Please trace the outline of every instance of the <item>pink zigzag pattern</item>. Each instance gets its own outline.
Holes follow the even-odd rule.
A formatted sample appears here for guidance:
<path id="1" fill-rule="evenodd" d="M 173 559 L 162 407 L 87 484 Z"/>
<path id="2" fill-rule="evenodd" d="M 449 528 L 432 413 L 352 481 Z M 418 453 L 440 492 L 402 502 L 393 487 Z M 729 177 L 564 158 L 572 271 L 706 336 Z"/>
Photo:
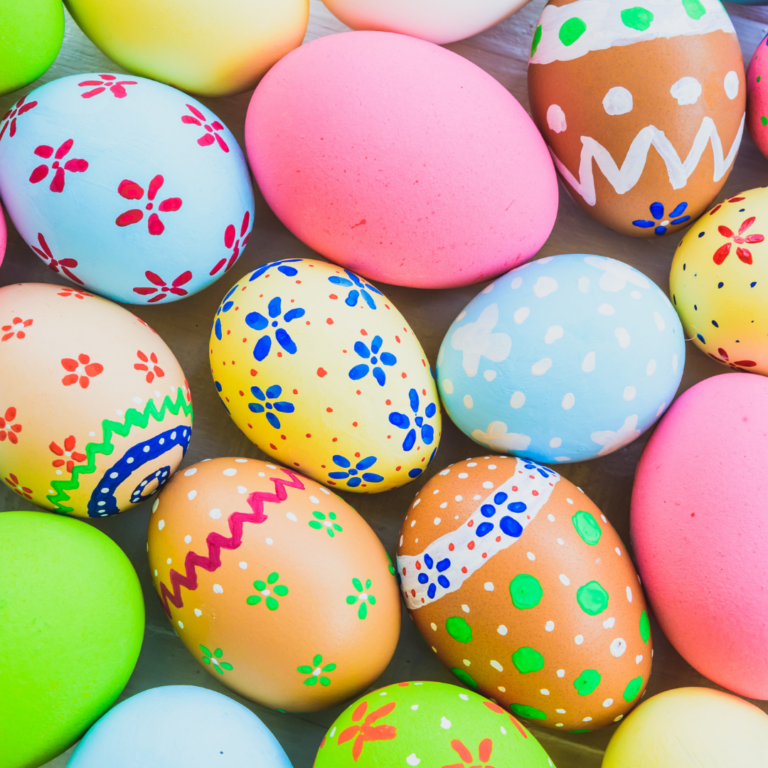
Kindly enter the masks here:
<path id="1" fill-rule="evenodd" d="M 161 581 L 160 588 L 160 598 L 166 613 L 171 618 L 169 602 L 179 609 L 183 607 L 181 591 L 182 586 L 191 591 L 197 590 L 198 582 L 196 568 L 199 567 L 209 572 L 215 572 L 221 565 L 221 549 L 235 550 L 242 544 L 243 524 L 248 523 L 261 524 L 267 520 L 267 516 L 264 512 L 264 503 L 280 504 L 287 499 L 287 488 L 295 488 L 303 491 L 305 487 L 296 474 L 285 468 L 280 469 L 291 478 L 290 482 L 277 478 L 270 478 L 275 484 L 275 493 L 253 492 L 246 498 L 253 513 L 234 512 L 228 519 L 229 528 L 232 535 L 228 538 L 214 531 L 207 536 L 208 556 L 204 557 L 192 551 L 188 552 L 185 559 L 185 576 L 172 569 L 169 576 L 172 590 Z"/>

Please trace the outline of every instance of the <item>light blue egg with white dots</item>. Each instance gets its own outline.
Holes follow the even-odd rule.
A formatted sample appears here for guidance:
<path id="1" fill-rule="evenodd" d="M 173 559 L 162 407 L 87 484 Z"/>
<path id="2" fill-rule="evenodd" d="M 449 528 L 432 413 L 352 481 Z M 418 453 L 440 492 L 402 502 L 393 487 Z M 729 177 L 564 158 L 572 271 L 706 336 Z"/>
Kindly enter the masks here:
<path id="1" fill-rule="evenodd" d="M 681 380 L 685 358 L 684 334 L 680 321 L 666 295 L 645 275 L 622 262 L 596 255 L 574 254 L 544 258 L 515 269 L 485 288 L 454 321 L 442 344 L 438 358 L 438 381 L 441 398 L 451 419 L 468 436 L 491 451 L 517 455 L 548 463 L 576 462 L 607 455 L 635 440 L 659 419 L 673 400 Z"/>

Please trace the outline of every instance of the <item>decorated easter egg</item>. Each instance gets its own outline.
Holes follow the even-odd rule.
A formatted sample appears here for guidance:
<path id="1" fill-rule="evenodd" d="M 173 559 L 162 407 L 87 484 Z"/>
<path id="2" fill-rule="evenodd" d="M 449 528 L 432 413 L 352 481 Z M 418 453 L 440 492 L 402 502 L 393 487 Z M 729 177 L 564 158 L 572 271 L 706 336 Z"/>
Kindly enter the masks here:
<path id="1" fill-rule="evenodd" d="M 0 266 L 3 260 L 6 248 L 7 242 L 7 233 L 4 215 L 3 213 L 2 206 L 0 206 Z"/>
<path id="2" fill-rule="evenodd" d="M 355 30 L 377 30 L 400 33 L 424 39 L 437 44 L 443 44 L 457 41 L 479 33 L 505 19 L 527 4 L 531 0 L 483 0 L 470 4 L 457 0 L 450 0 L 446 3 L 433 0 L 417 3 L 406 0 L 323 0 L 325 6 L 345 24 Z"/>
<path id="3" fill-rule="evenodd" d="M 60 0 L 1 0 L 0 5 L 0 15 L 2 19 L 2 39 L 0 43 L 0 94 L 12 92 L 29 84 L 46 72 L 56 59 L 62 45 L 64 33 L 64 13 Z"/>
<path id="4" fill-rule="evenodd" d="M 82 517 L 103 517 L 124 511 L 147 499 L 168 480 L 182 460 L 191 439 L 192 406 L 185 376 L 169 347 L 143 321 L 113 303 L 75 289 L 45 284 L 18 284 L 0 288 L 0 426 L 0 476 L 15 493 L 45 508 Z"/>
<path id="5" fill-rule="evenodd" d="M 610 523 L 585 493 L 554 471 L 524 459 L 495 456 L 457 462 L 430 480 L 416 497 L 404 521 L 397 556 L 397 568 L 406 605 L 417 628 L 439 659 L 466 685 L 510 709 L 516 715 L 546 727 L 576 732 L 594 730 L 618 721 L 639 701 L 651 673 L 652 651 L 650 623 L 642 588 L 627 550 Z"/>
<path id="6" fill-rule="evenodd" d="M 182 4 L 168 0 L 66 0 L 67 8 L 86 35 L 108 56 L 128 71 L 174 85 L 184 90 L 209 96 L 221 96 L 249 90 L 277 60 L 301 44 L 307 29 L 309 14 L 309 0 L 284 0 L 280 2 L 254 3 L 247 0 L 219 0 L 213 3 L 202 0 L 187 0 Z"/>
<path id="7" fill-rule="evenodd" d="M 210 359 L 215 386 L 225 407 L 244 434 L 264 452 L 327 485 L 361 493 L 376 493 L 403 485 L 422 474 L 436 452 L 441 434 L 441 415 L 436 387 L 423 349 L 404 317 L 378 289 L 353 273 L 324 262 L 295 259 L 266 264 L 245 277 L 228 292 L 217 312 L 210 340 Z"/>
<path id="8" fill-rule="evenodd" d="M 747 123 L 749 131 L 755 143 L 763 154 L 768 156 L 768 106 L 765 80 L 768 68 L 768 36 L 765 37 L 757 47 L 750 64 L 747 75 L 748 105 Z"/>
<path id="9" fill-rule="evenodd" d="M 64 77 L 36 89 L 12 109 L 0 128 L 0 193 L 15 227 L 38 256 L 53 270 L 75 283 L 124 303 L 171 302 L 200 291 L 222 276 L 235 262 L 249 237 L 255 205 L 246 162 L 233 135 L 206 107 L 180 91 L 142 78 L 105 74 Z"/>
<path id="10" fill-rule="evenodd" d="M 451 326 L 438 355 L 438 378 L 441 398 L 453 422 L 472 439 L 493 451 L 521 455 L 543 462 L 573 462 L 607 455 L 630 443 L 651 427 L 672 401 L 680 383 L 685 359 L 684 339 L 680 322 L 665 294 L 643 274 L 622 262 L 604 257 L 574 254 L 541 259 L 499 278 L 472 301 Z"/>
<path id="11" fill-rule="evenodd" d="M 5 768 L 37 768 L 69 748 L 114 702 L 126 684 L 136 664 L 141 647 L 144 628 L 144 608 L 140 583 L 130 561 L 113 541 L 93 527 L 65 517 L 33 512 L 2 512 L 0 518 L 0 642 L 5 659 L 0 674 L 0 764 Z"/>
<path id="12" fill-rule="evenodd" d="M 733 373 L 706 379 L 687 391 L 676 401 L 651 438 L 639 463 L 632 497 L 631 530 L 638 565 L 652 608 L 666 636 L 689 664 L 718 685 L 750 698 L 768 699 L 768 660 L 761 650 L 768 642 L 768 597 L 765 588 L 768 578 L 768 482 L 764 468 L 768 452 L 765 436 L 768 431 L 768 381 L 761 376 Z M 728 516 L 737 504 L 738 523 Z"/>
<path id="13" fill-rule="evenodd" d="M 764 768 L 768 751 L 768 715 L 749 702 L 720 691 L 704 688 L 680 688 L 666 691 L 645 701 L 620 726 L 610 741 L 601 768 L 679 768 L 686 763 L 714 768 Z"/>
<path id="14" fill-rule="evenodd" d="M 330 707 L 360 693 L 380 676 L 394 653 L 400 631 L 400 606 L 394 569 L 378 537 L 363 519 L 336 494 L 293 471 L 255 460 L 226 458 L 197 464 L 174 477 L 154 505 L 148 532 L 148 552 L 155 588 L 178 636 L 212 676 L 241 695 L 263 705 L 283 710 L 307 712 Z"/>
<path id="15" fill-rule="evenodd" d="M 181 685 L 161 687 L 146 690 L 120 703 L 97 722 L 88 732 L 67 764 L 67 768 L 137 768 L 165 768 L 182 765 L 188 768 L 209 768 L 213 765 L 223 768 L 243 768 L 254 763 L 261 768 L 291 768 L 291 764 L 279 743 L 259 718 L 245 707 L 224 695 L 200 687 Z"/>
<path id="16" fill-rule="evenodd" d="M 274 66 L 256 90 L 247 113 L 245 141 L 251 166 L 265 199 L 282 222 L 302 241 L 328 259 L 373 280 L 422 288 L 445 288 L 485 281 L 531 258 L 546 241 L 554 225 L 558 203 L 556 175 L 545 144 L 525 110 L 501 84 L 465 58 L 419 39 L 383 32 L 358 32 L 325 36 L 299 48 Z M 462 4 L 472 14 L 480 3 Z"/>
<path id="17" fill-rule="evenodd" d="M 627 0 L 551 0 L 542 13 L 533 38 L 528 73 L 531 108 L 569 193 L 589 215 L 620 233 L 637 237 L 656 237 L 677 231 L 704 212 L 726 182 L 742 139 L 745 120 L 746 84 L 741 50 L 733 25 L 719 0 Z"/>
<path id="18" fill-rule="evenodd" d="M 404 682 L 371 692 L 350 706 L 338 717 L 322 742 L 313 768 L 378 768 L 382 766 L 445 766 L 449 768 L 480 765 L 514 766 L 518 768 L 553 768 L 554 764 L 530 732 L 513 717 L 496 704 L 476 694 L 451 685 L 434 682 Z"/>
<path id="19" fill-rule="evenodd" d="M 765 263 L 768 247 L 763 232 L 768 232 L 768 189 L 759 188 L 735 196 L 718 205 L 694 225 L 680 243 L 672 264 L 670 286 L 675 307 L 682 321 L 686 337 L 712 358 L 735 369 L 768 374 L 768 341 L 763 330 L 768 322 L 768 302 L 764 290 L 768 288 L 768 267 Z"/>

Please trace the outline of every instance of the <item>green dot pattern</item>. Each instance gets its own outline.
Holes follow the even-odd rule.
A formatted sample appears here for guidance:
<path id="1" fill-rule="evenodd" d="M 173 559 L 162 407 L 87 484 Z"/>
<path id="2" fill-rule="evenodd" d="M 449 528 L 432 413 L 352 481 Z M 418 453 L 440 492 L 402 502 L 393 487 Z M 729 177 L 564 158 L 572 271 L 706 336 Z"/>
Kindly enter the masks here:
<path id="1" fill-rule="evenodd" d="M 646 31 L 651 25 L 654 19 L 654 14 L 650 11 L 641 7 L 628 8 L 621 12 L 621 19 L 625 26 L 640 31 Z"/>
<path id="2" fill-rule="evenodd" d="M 764 116 L 761 117 L 761 122 L 763 126 L 764 126 L 768 125 L 768 117 Z"/>
<path id="3" fill-rule="evenodd" d="M 543 25 L 538 25 L 533 37 L 531 49 L 531 59 L 535 56 L 542 38 L 543 30 Z"/>
<path id="4" fill-rule="evenodd" d="M 512 581 L 509 588 L 512 601 L 515 607 L 521 610 L 532 609 L 539 605 L 543 596 L 543 590 L 539 581 L 534 576 L 527 574 L 518 574 Z"/>
<path id="5" fill-rule="evenodd" d="M 452 617 L 446 620 L 446 629 L 451 637 L 458 642 L 463 643 L 470 643 L 472 640 L 472 629 L 463 617 Z"/>
<path id="6" fill-rule="evenodd" d="M 646 644 L 646 646 L 650 638 L 651 631 L 649 618 L 647 612 L 643 609 L 640 620 L 640 634 L 643 641 Z"/>
<path id="7" fill-rule="evenodd" d="M 573 525 L 576 531 L 583 541 L 590 546 L 594 546 L 598 544 L 602 535 L 602 532 L 597 522 L 592 514 L 584 511 L 578 511 L 572 518 Z"/>
<path id="8" fill-rule="evenodd" d="M 626 687 L 623 697 L 629 704 L 636 699 L 642 689 L 643 683 L 643 678 L 640 676 L 630 681 Z"/>
<path id="9" fill-rule="evenodd" d="M 537 720 L 543 720 L 547 719 L 546 713 L 531 706 L 518 704 L 512 704 L 509 708 L 514 714 L 521 718 Z"/>
<path id="10" fill-rule="evenodd" d="M 577 691 L 579 696 L 587 696 L 593 693 L 597 688 L 601 681 L 601 675 L 595 670 L 584 670 L 578 678 L 574 682 L 574 686 Z"/>
<path id="11" fill-rule="evenodd" d="M 559 37 L 562 43 L 567 47 L 573 45 L 586 32 L 587 26 L 585 22 L 580 17 L 573 17 L 564 22 L 559 31 Z"/>
<path id="12" fill-rule="evenodd" d="M 700 0 L 682 0 L 684 8 L 688 16 L 694 20 L 698 20 L 704 16 L 707 12 Z"/>
<path id="13" fill-rule="evenodd" d="M 539 671 L 544 668 L 544 657 L 539 652 L 532 648 L 528 647 L 520 647 L 512 656 L 512 662 L 521 674 L 527 674 Z"/>
<path id="14" fill-rule="evenodd" d="M 579 605 L 584 612 L 591 616 L 597 616 L 608 608 L 609 600 L 609 593 L 596 581 L 591 581 L 578 589 L 577 594 L 577 600 Z"/>
<path id="15" fill-rule="evenodd" d="M 478 690 L 478 685 L 470 675 L 465 671 L 461 669 L 457 668 L 450 669 L 456 677 L 463 683 L 472 689 L 476 691 Z"/>

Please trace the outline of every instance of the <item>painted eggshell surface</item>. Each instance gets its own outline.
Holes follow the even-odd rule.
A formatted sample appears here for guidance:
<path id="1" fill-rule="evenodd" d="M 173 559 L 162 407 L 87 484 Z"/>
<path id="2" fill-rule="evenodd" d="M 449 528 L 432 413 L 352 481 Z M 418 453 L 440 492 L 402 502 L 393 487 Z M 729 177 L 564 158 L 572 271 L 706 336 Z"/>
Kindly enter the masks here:
<path id="1" fill-rule="evenodd" d="M 465 684 L 521 716 L 546 727 L 578 732 L 595 730 L 619 720 L 638 702 L 651 672 L 652 646 L 648 613 L 639 580 L 626 548 L 604 515 L 582 491 L 552 470 L 523 459 L 493 456 L 453 464 L 430 480 L 416 497 L 403 524 L 396 562 L 404 598 L 415 625 L 440 660 Z"/>
<path id="2" fill-rule="evenodd" d="M 652 607 L 664 633 L 684 659 L 699 672 L 722 687 L 749 698 L 768 700 L 768 659 L 762 651 L 768 643 L 768 595 L 764 586 L 768 581 L 768 478 L 766 474 L 768 419 L 768 379 L 735 372 L 703 380 L 682 395 L 657 427 L 645 450 L 637 470 L 631 507 L 631 532 L 638 566 Z M 738 524 L 727 524 L 734 512 L 737 503 Z"/>
<path id="3" fill-rule="evenodd" d="M 379 768 L 383 766 L 444 766 L 448 768 L 481 765 L 513 766 L 517 768 L 553 768 L 554 764 L 531 733 L 498 705 L 462 688 L 437 682 L 404 682 L 374 691 L 349 706 L 336 720 L 320 746 L 313 768 Z"/>
<path id="4" fill-rule="evenodd" d="M 285 57 L 266 76 L 254 93 L 246 119 L 245 137 L 249 160 L 259 187 L 272 210 L 299 239 L 326 258 L 372 280 L 421 288 L 447 288 L 485 281 L 533 257 L 553 230 L 558 206 L 557 178 L 546 145 L 524 108 L 500 83 L 462 56 L 424 41 L 398 34 L 365 31 L 330 35 L 310 42 Z"/>
<path id="5" fill-rule="evenodd" d="M 0 142 L 0 190 L 8 213 L 22 237 L 48 266 L 76 284 L 126 303 L 168 303 L 205 289 L 235 263 L 248 238 L 255 208 L 248 167 L 233 134 L 206 107 L 174 88 L 137 77 L 105 74 L 84 74 L 59 79 L 38 88 L 15 106 L 0 130 L 10 122 L 11 128 Z"/>
<path id="6" fill-rule="evenodd" d="M 6 372 L 0 378 L 0 477 L 16 493 L 42 507 L 83 517 L 103 517 L 127 510 L 145 500 L 168 480 L 183 458 L 191 439 L 192 399 L 182 369 L 163 340 L 142 321 L 118 305 L 73 288 L 43 284 L 18 284 L 0 288 L 0 371 Z"/>
<path id="7" fill-rule="evenodd" d="M 684 368 L 685 348 L 681 324 L 668 299 L 652 281 L 625 263 L 598 256 L 576 254 L 542 259 L 508 273 L 489 286 L 468 305 L 448 331 L 438 357 L 438 378 L 441 397 L 449 416 L 464 433 L 487 448 L 547 462 L 574 462 L 607 455 L 635 440 L 657 420 L 675 396 Z"/>
<path id="8" fill-rule="evenodd" d="M 437 44 L 451 43 L 478 34 L 505 19 L 527 4 L 531 0 L 477 0 L 471 4 L 460 0 L 425 0 L 415 3 L 410 0 L 322 0 L 327 8 L 345 24 L 355 30 L 377 30 L 400 33 L 424 39 Z"/>
<path id="9" fill-rule="evenodd" d="M 747 76 L 748 100 L 748 110 L 747 123 L 751 136 L 763 155 L 768 156 L 768 93 L 765 80 L 768 73 L 768 36 L 761 41 L 754 54 L 749 67 Z"/>
<path id="10" fill-rule="evenodd" d="M 437 450 L 441 434 L 441 416 L 436 386 L 420 343 L 402 315 L 377 288 L 351 272 L 321 261 L 294 259 L 267 264 L 247 275 L 227 293 L 216 315 L 210 341 L 210 359 L 216 389 L 236 424 L 260 449 L 277 460 L 330 486 L 361 493 L 376 493 L 398 487 L 421 475 Z"/>
<path id="11" fill-rule="evenodd" d="M 68 9 L 85 34 L 108 56 L 128 71 L 171 84 L 186 91 L 211 96 L 227 95 L 247 90 L 279 59 L 302 42 L 307 28 L 309 13 L 309 0 L 281 0 L 277 2 L 251 2 L 247 0 L 186 0 L 182 3 L 164 0 L 65 0 Z"/>
<path id="12" fill-rule="evenodd" d="M 712 358 L 735 369 L 768 374 L 768 339 L 764 333 L 768 322 L 768 244 L 764 241 L 768 230 L 768 189 L 758 188 L 735 196 L 718 205 L 695 224 L 682 240 L 673 260 L 670 278 L 670 289 L 687 338 Z"/>
<path id="13" fill-rule="evenodd" d="M 166 768 L 183 765 L 187 768 L 242 768 L 254 764 L 261 768 L 291 768 L 291 764 L 277 740 L 257 716 L 244 706 L 217 692 L 199 687 L 178 685 L 145 690 L 120 703 L 97 722 L 82 739 L 66 768 L 138 768 Z"/>
<path id="14" fill-rule="evenodd" d="M 740 145 L 745 122 L 746 84 L 741 48 L 729 16 L 718 0 L 613 0 L 550 0 L 535 29 L 528 72 L 532 114 L 553 154 L 554 160 L 569 193 L 584 210 L 603 224 L 623 234 L 639 237 L 661 236 L 681 229 L 704 212 L 726 182 Z"/>
<path id="15" fill-rule="evenodd" d="M 252 459 L 216 459 L 193 466 L 175 475 L 154 506 L 148 529 L 149 561 L 156 590 L 176 632 L 192 654 L 212 676 L 242 696 L 274 709 L 305 712 L 331 707 L 359 693 L 378 678 L 392 658 L 399 636 L 401 611 L 394 569 L 376 534 L 348 504 L 322 486 L 290 470 Z"/>

